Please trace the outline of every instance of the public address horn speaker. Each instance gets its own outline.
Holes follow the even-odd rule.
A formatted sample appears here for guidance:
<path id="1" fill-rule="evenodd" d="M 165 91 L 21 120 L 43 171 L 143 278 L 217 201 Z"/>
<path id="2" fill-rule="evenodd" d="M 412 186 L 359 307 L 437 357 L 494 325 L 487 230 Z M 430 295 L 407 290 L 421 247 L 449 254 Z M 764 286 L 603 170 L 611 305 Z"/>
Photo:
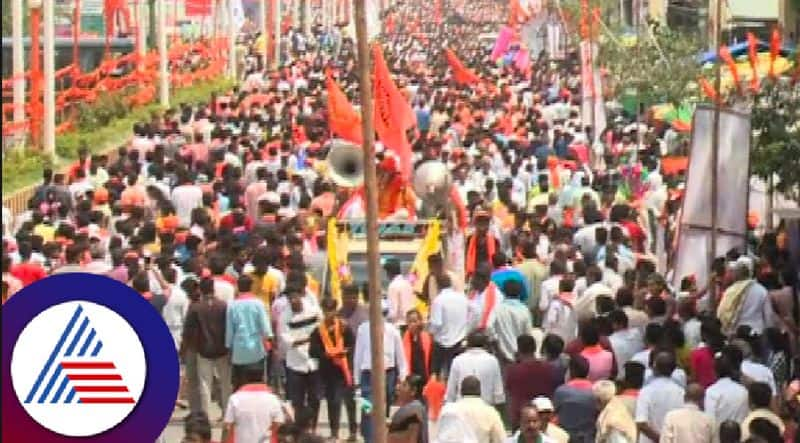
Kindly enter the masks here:
<path id="1" fill-rule="evenodd" d="M 338 185 L 344 187 L 358 187 L 364 182 L 363 159 L 363 152 L 360 146 L 340 139 L 337 139 L 332 141 L 332 146 L 327 156 L 329 168 L 329 177 Z"/>

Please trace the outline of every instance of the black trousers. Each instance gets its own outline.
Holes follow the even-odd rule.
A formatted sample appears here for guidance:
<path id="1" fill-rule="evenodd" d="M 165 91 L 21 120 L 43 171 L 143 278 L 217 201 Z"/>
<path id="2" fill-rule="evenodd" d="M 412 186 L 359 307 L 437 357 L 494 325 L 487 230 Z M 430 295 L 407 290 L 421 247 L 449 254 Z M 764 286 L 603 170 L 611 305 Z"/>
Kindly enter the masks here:
<path id="1" fill-rule="evenodd" d="M 462 352 L 462 345 L 459 343 L 451 347 L 445 347 L 436 342 L 434 342 L 431 358 L 431 373 L 439 375 L 441 379 L 449 376 L 450 367 L 454 358 Z"/>
<path id="2" fill-rule="evenodd" d="M 327 404 L 328 418 L 331 430 L 331 436 L 338 439 L 338 432 L 340 428 L 342 404 L 346 406 L 350 434 L 353 435 L 357 432 L 358 426 L 354 393 L 354 388 L 347 385 L 343 377 L 333 376 L 331 377 L 324 377 L 321 382 L 322 388 L 322 395 L 325 399 Z"/>
<path id="3" fill-rule="evenodd" d="M 319 372 L 315 371 L 307 373 L 297 372 L 287 368 L 286 381 L 288 398 L 295 412 L 295 419 L 302 416 L 308 416 L 312 417 L 314 426 L 316 424 L 316 417 L 318 416 L 320 401 L 319 393 L 321 392 Z"/>

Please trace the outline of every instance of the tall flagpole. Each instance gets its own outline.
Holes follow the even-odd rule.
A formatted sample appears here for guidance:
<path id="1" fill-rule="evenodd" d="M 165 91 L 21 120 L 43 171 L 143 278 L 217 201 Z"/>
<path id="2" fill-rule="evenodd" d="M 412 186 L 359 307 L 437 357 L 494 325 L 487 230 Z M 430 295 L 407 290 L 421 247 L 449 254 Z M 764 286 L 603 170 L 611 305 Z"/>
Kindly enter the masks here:
<path id="1" fill-rule="evenodd" d="M 722 62 L 719 56 L 719 49 L 721 42 L 721 34 L 722 0 L 717 0 L 716 3 L 714 36 L 715 36 L 715 50 L 717 54 L 717 60 L 715 66 L 715 90 L 717 95 L 714 107 L 711 148 L 712 150 L 711 193 L 711 230 L 710 247 L 708 255 L 708 269 L 711 271 L 716 256 L 717 242 L 718 218 L 718 182 L 719 130 L 722 101 L 721 80 L 721 66 Z M 713 271 L 709 273 L 709 283 L 708 287 L 711 292 L 710 305 L 712 312 L 716 313 L 717 301 L 717 294 L 713 292 L 712 281 Z"/>
<path id="2" fill-rule="evenodd" d="M 268 13 L 268 6 L 269 0 L 259 0 L 259 21 L 261 34 L 264 44 L 263 49 L 263 53 L 261 54 L 262 60 L 262 66 L 266 69 L 268 61 L 269 44 L 268 33 L 269 33 L 267 17 Z"/>
<path id="3" fill-rule="evenodd" d="M 357 37 L 357 46 L 363 142 L 364 183 L 366 206 L 368 279 L 371 356 L 371 370 L 372 434 L 374 443 L 386 443 L 386 378 L 383 345 L 384 330 L 381 293 L 380 289 L 378 229 L 377 187 L 373 119 L 374 110 L 369 47 L 365 9 L 365 0 L 355 0 L 355 21 Z"/>
<path id="4" fill-rule="evenodd" d="M 274 4 L 273 9 L 274 13 L 273 17 L 274 31 L 273 41 L 274 47 L 274 56 L 272 69 L 276 71 L 279 67 L 281 62 L 281 39 L 282 17 L 282 6 L 281 4 L 282 0 L 272 0 Z"/>

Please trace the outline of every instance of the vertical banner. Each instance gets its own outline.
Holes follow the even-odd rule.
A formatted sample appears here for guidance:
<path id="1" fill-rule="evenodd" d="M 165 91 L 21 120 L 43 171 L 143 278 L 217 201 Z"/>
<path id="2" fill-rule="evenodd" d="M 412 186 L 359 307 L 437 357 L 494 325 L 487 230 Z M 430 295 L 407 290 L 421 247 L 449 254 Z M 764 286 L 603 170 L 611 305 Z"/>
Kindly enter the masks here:
<path id="1" fill-rule="evenodd" d="M 381 28 L 380 13 L 380 0 L 366 0 L 365 5 L 366 25 L 367 37 L 370 41 L 377 37 L 380 33 Z"/>
<path id="2" fill-rule="evenodd" d="M 693 117 L 691 151 L 686 187 L 679 226 L 678 242 L 675 257 L 673 283 L 677 285 L 685 276 L 694 275 L 698 282 L 705 282 L 709 279 L 707 257 L 710 250 L 712 230 L 711 209 L 712 205 L 711 184 L 713 165 L 712 140 L 714 109 L 708 106 L 698 106 Z M 749 114 L 724 109 L 720 114 L 717 174 L 717 241 L 714 257 L 722 256 L 731 249 L 744 246 L 746 240 L 749 185 L 749 163 L 751 136 L 751 120 Z"/>
<path id="3" fill-rule="evenodd" d="M 600 72 L 594 69 L 594 62 L 597 57 L 597 45 L 585 40 L 580 43 L 582 95 L 581 108 L 581 117 L 584 126 L 591 125 L 596 139 L 607 125 L 606 118 L 605 106 L 602 94 L 602 86 Z"/>
<path id="4" fill-rule="evenodd" d="M 548 22 L 546 31 L 547 35 L 546 37 L 547 43 L 547 52 L 551 60 L 563 60 L 565 57 L 565 41 L 561 26 L 557 21 L 552 20 Z"/>

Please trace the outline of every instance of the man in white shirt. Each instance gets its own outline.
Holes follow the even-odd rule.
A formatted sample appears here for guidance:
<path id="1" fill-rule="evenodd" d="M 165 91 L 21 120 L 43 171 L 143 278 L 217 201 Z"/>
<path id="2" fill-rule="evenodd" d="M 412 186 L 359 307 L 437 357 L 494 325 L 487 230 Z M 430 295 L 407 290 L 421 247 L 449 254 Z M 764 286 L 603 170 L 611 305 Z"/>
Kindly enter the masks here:
<path id="1" fill-rule="evenodd" d="M 748 325 L 755 333 L 762 334 L 765 329 L 774 325 L 776 316 L 766 289 L 757 281 L 751 279 L 752 273 L 748 264 L 750 259 L 740 258 L 737 262 L 735 270 L 737 281 L 726 290 L 718 310 L 718 315 L 722 321 L 724 331 L 735 331 L 740 325 Z M 743 292 L 739 302 L 726 303 L 726 298 L 735 299 L 739 291 Z M 730 314 L 724 311 L 732 311 L 736 314 Z M 731 318 L 732 322 L 725 321 Z"/>
<path id="2" fill-rule="evenodd" d="M 506 439 L 506 434 L 502 419 L 497 410 L 489 403 L 484 400 L 482 395 L 483 385 L 477 376 L 467 376 L 459 382 L 460 392 L 460 399 L 447 403 L 442 410 L 442 421 L 439 427 L 436 441 L 454 441 L 469 442 L 474 441 L 482 443 L 501 443 Z M 447 420 L 452 415 L 461 420 Z M 458 440 L 454 440 L 452 436 L 461 435 Z"/>
<path id="3" fill-rule="evenodd" d="M 675 356 L 668 352 L 660 352 L 655 356 L 654 365 L 655 376 L 652 381 L 643 387 L 636 402 L 635 418 L 640 435 L 639 443 L 653 443 L 659 441 L 665 418 L 668 413 L 681 407 L 684 403 L 684 389 L 673 381 L 670 377 L 676 366 Z"/>
<path id="4" fill-rule="evenodd" d="M 540 289 L 539 308 L 540 312 L 544 315 L 547 311 L 552 301 L 558 297 L 559 291 L 559 282 L 563 277 L 566 272 L 566 267 L 563 262 L 556 260 L 551 263 L 550 268 L 550 277 L 544 280 Z"/>
<path id="5" fill-rule="evenodd" d="M 290 308 L 284 312 L 278 323 L 278 338 L 281 348 L 285 352 L 286 378 L 288 397 L 296 414 L 306 411 L 316 418 L 319 407 L 320 382 L 318 372 L 318 362 L 309 356 L 309 344 L 311 334 L 318 326 L 322 316 L 317 306 L 304 302 L 305 288 L 294 283 L 287 287 L 286 292 Z"/>
<path id="6" fill-rule="evenodd" d="M 497 342 L 498 356 L 505 363 L 510 363 L 514 361 L 517 351 L 517 338 L 522 335 L 529 334 L 533 327 L 530 311 L 527 306 L 520 301 L 524 288 L 519 280 L 507 280 L 504 285 L 505 300 L 496 307 L 494 321 L 489 329 L 493 340 Z"/>
<path id="7" fill-rule="evenodd" d="M 267 442 L 271 441 L 272 432 L 276 431 L 277 426 L 285 421 L 283 410 L 280 400 L 276 395 L 272 393 L 263 381 L 263 371 L 256 368 L 250 368 L 244 374 L 244 380 L 246 384 L 240 387 L 235 393 L 230 396 L 224 416 L 225 427 L 222 441 L 231 441 L 227 439 L 233 434 L 233 442 L 238 443 Z"/>
<path id="8" fill-rule="evenodd" d="M 596 302 L 599 297 L 606 297 L 610 299 L 614 298 L 612 291 L 608 286 L 603 283 L 603 272 L 598 266 L 590 266 L 586 271 L 586 276 L 588 287 L 584 290 L 582 295 L 576 299 L 575 310 L 579 320 L 580 321 L 591 319 L 597 316 Z"/>
<path id="9" fill-rule="evenodd" d="M 437 278 L 437 285 L 440 289 L 439 293 L 433 300 L 431 305 L 428 328 L 433 337 L 434 347 L 432 354 L 431 372 L 445 377 L 449 372 L 452 361 L 462 348 L 462 343 L 468 333 L 469 312 L 467 299 L 463 292 L 454 290 L 451 286 L 451 279 L 446 273 Z"/>
<path id="10" fill-rule="evenodd" d="M 733 345 L 729 345 L 722 349 L 721 355 L 716 361 L 716 371 L 719 378 L 714 384 L 707 388 L 705 397 L 704 410 L 713 417 L 718 425 L 727 420 L 732 420 L 736 422 L 742 422 L 746 417 L 749 411 L 748 393 L 746 388 L 734 379 L 742 360 L 741 351 Z"/>
<path id="11" fill-rule="evenodd" d="M 467 376 L 475 376 L 480 382 L 481 387 L 480 394 L 482 399 L 487 403 L 494 406 L 502 405 L 505 401 L 505 393 L 500 365 L 498 359 L 486 350 L 488 339 L 485 333 L 476 330 L 467 337 L 467 350 L 454 359 L 447 382 L 446 401 L 451 402 L 457 400 L 458 388 Z"/>
<path id="12" fill-rule="evenodd" d="M 686 390 L 684 407 L 673 410 L 666 415 L 660 437 L 660 443 L 713 443 L 716 434 L 714 420 L 701 410 L 704 393 L 702 386 L 696 383 L 691 383 Z"/>
<path id="13" fill-rule="evenodd" d="M 389 311 L 388 320 L 401 329 L 405 329 L 406 316 L 407 312 L 415 307 L 416 299 L 413 287 L 409 281 L 402 275 L 401 264 L 396 258 L 388 258 L 383 267 L 390 282 L 387 289 L 387 296 L 389 304 Z"/>
<path id="14" fill-rule="evenodd" d="M 742 339 L 733 340 L 732 344 L 741 350 L 743 356 L 743 360 L 740 366 L 741 375 L 747 378 L 749 382 L 758 382 L 763 383 L 769 386 L 774 397 L 777 394 L 775 381 L 773 372 L 770 368 L 754 360 L 751 345 Z"/>
<path id="15" fill-rule="evenodd" d="M 188 174 L 184 173 L 179 177 L 179 185 L 174 188 L 171 195 L 171 200 L 176 210 L 176 214 L 182 227 L 189 227 L 191 223 L 191 214 L 194 209 L 203 206 L 203 192 L 201 188 L 193 183 Z"/>
<path id="16" fill-rule="evenodd" d="M 384 322 L 383 352 L 384 362 L 384 368 L 386 372 L 386 394 L 387 404 L 392 404 L 396 384 L 398 380 L 404 380 L 408 374 L 408 368 L 404 353 L 402 337 L 398 329 L 391 322 Z M 368 320 L 359 326 L 357 331 L 353 361 L 353 383 L 360 391 L 360 396 L 368 402 L 371 398 L 371 381 L 372 365 L 371 350 L 370 321 Z M 365 441 L 370 442 L 372 434 L 371 423 L 371 417 L 365 413 L 361 419 L 361 431 Z M 388 313 L 388 307 L 384 301 L 382 308 L 385 317 Z"/>
<path id="17" fill-rule="evenodd" d="M 632 359 L 635 354 L 643 350 L 644 346 L 641 334 L 638 329 L 629 327 L 628 318 L 624 311 L 618 309 L 609 313 L 609 318 L 614 332 L 609 337 L 609 341 L 616 360 L 617 368 L 617 376 L 618 380 L 624 380 L 624 369 L 625 363 Z"/>

